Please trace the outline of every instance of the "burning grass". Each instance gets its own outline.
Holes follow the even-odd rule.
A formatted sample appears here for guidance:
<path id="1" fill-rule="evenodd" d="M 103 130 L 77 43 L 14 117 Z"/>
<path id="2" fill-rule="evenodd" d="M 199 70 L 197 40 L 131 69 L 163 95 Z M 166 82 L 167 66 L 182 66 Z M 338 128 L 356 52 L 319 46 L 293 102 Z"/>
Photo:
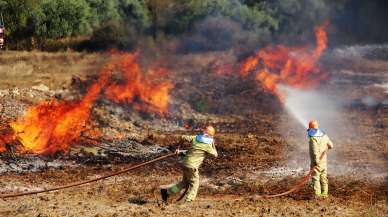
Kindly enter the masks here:
<path id="1" fill-rule="evenodd" d="M 159 185 L 178 179 L 179 172 L 173 160 L 116 179 L 106 180 L 102 183 L 30 198 L 19 198 L 5 201 L 0 208 L 0 215 L 13 216 L 22 213 L 26 215 L 75 215 L 93 216 L 98 215 L 140 215 L 144 216 L 189 215 L 208 214 L 215 211 L 220 215 L 243 216 L 250 214 L 302 216 L 324 214 L 330 216 L 362 215 L 381 216 L 387 212 L 386 181 L 380 186 L 362 180 L 354 184 L 356 178 L 353 174 L 367 178 L 372 168 L 381 168 L 378 180 L 386 180 L 384 167 L 387 153 L 386 139 L 387 113 L 381 109 L 381 114 L 348 109 L 344 115 L 355 121 L 367 136 L 350 141 L 336 141 L 336 147 L 330 154 L 337 153 L 337 159 L 332 158 L 329 164 L 337 169 L 341 165 L 350 171 L 342 178 L 337 178 L 338 173 L 330 169 L 330 185 L 332 197 L 324 201 L 306 200 L 312 191 L 307 186 L 299 192 L 287 197 L 268 200 L 231 202 L 218 200 L 211 194 L 244 194 L 281 192 L 297 181 L 298 177 L 289 177 L 286 171 L 280 171 L 278 179 L 263 179 L 262 172 L 280 168 L 296 169 L 287 166 L 290 158 L 298 158 L 296 168 L 303 172 L 308 162 L 308 152 L 303 129 L 295 127 L 295 122 L 282 131 L 275 128 L 281 124 L 278 114 L 285 115 L 278 104 L 265 103 L 278 100 L 275 96 L 279 83 L 304 88 L 306 82 L 315 82 L 315 78 L 322 79 L 327 74 L 319 68 L 318 60 L 326 46 L 325 35 L 317 29 L 318 44 L 316 48 L 303 47 L 295 48 L 279 46 L 262 49 L 259 58 L 245 77 L 239 75 L 240 79 L 223 77 L 220 81 L 215 74 L 200 73 L 208 66 L 208 54 L 186 57 L 187 63 L 182 62 L 182 56 L 176 57 L 179 71 L 170 77 L 176 85 L 163 79 L 167 73 L 161 68 L 142 69 L 138 63 L 138 54 L 113 53 L 104 69 L 113 79 L 95 76 L 93 82 L 86 81 L 80 85 L 89 84 L 85 95 L 76 100 L 47 100 L 29 108 L 25 114 L 0 132 L 0 150 L 6 150 L 15 138 L 22 142 L 25 151 L 33 152 L 27 144 L 33 144 L 37 153 L 51 153 L 57 151 L 79 151 L 71 146 L 79 143 L 79 137 L 86 134 L 91 137 L 102 136 L 98 130 L 94 132 L 92 121 L 100 121 L 114 129 L 111 141 L 95 140 L 97 145 L 118 150 L 157 149 L 153 144 L 174 148 L 180 134 L 192 133 L 210 122 L 217 127 L 217 146 L 219 158 L 206 160 L 201 172 L 201 189 L 198 201 L 178 208 L 174 205 L 161 209 L 154 204 L 152 192 Z M 89 154 L 87 160 L 76 167 L 66 167 L 60 170 L 47 170 L 40 173 L 26 173 L 22 175 L 4 174 L 0 186 L 17 186 L 40 187 L 40 183 L 47 183 L 53 186 L 76 181 L 111 171 L 111 164 L 135 161 L 129 156 L 123 156 L 128 161 L 115 161 L 111 157 L 98 166 Z M 167 120 L 172 128 L 167 129 L 158 116 L 153 116 L 161 122 L 147 122 L 137 112 L 128 112 L 128 106 L 136 110 L 167 115 L 172 89 L 179 103 L 187 105 L 189 100 L 198 96 L 224 111 L 229 107 L 230 113 L 195 113 L 190 109 L 178 111 L 193 121 L 190 132 L 184 131 L 172 120 Z M 136 143 L 128 137 L 135 127 L 144 133 L 143 142 Z M 143 205 L 127 204 L 141 197 L 148 198 Z M 257 88 L 254 82 L 258 82 L 267 91 L 275 94 L 265 94 Z M 376 203 L 364 198 L 367 194 L 376 194 Z M 265 70 L 274 80 L 261 75 L 261 70 Z M 379 118 L 381 127 L 377 128 L 373 122 Z M 248 88 L 246 78 L 254 78 Z M 144 131 L 146 123 L 153 126 Z M 144 154 L 136 160 L 144 161 Z M 265 85 L 266 80 L 274 82 L 269 85 Z M 244 110 L 251 112 L 245 116 Z M 97 101 L 105 96 L 106 100 Z M 145 213 L 136 213 L 140 209 Z M 54 205 L 47 206 L 47 201 Z M 195 99 L 193 104 L 201 101 Z M 118 107 L 117 103 L 126 105 Z M 225 83 L 219 84 L 223 78 Z"/>
<path id="2" fill-rule="evenodd" d="M 173 84 L 167 81 L 157 82 L 157 79 L 164 74 L 166 74 L 167 69 L 162 68 L 150 69 L 147 74 L 143 72 L 140 66 L 137 62 L 138 54 L 136 53 L 129 54 L 129 53 L 120 54 L 120 57 L 113 62 L 110 63 L 113 70 L 119 70 L 121 73 L 123 82 L 120 83 L 116 82 L 112 82 L 105 91 L 106 97 L 116 103 L 127 103 L 132 104 L 135 109 L 150 112 L 155 112 L 159 114 L 164 114 L 168 112 L 169 98 L 169 91 L 173 88 Z"/>
<path id="3" fill-rule="evenodd" d="M 261 84 L 266 90 L 271 92 L 278 96 L 282 100 L 284 100 L 285 95 L 279 91 L 278 85 L 284 85 L 296 88 L 310 88 L 318 86 L 320 82 L 328 78 L 328 74 L 322 71 L 317 64 L 318 61 L 322 54 L 327 49 L 327 35 L 325 29 L 327 24 L 316 27 L 315 31 L 316 39 L 317 40 L 315 49 L 312 50 L 307 47 L 289 47 L 281 45 L 260 49 L 255 55 L 250 57 L 243 61 L 240 67 L 240 76 L 245 77 L 250 73 L 254 74 L 255 80 Z"/>
<path id="4" fill-rule="evenodd" d="M 112 60 L 105 65 L 101 71 L 98 79 L 90 86 L 85 95 L 80 100 L 68 101 L 51 100 L 43 102 L 29 108 L 24 116 L 19 118 L 10 124 L 12 131 L 0 136 L 1 144 L 1 151 L 5 151 L 5 145 L 14 139 L 19 141 L 23 147 L 23 151 L 45 155 L 60 152 L 68 152 L 71 145 L 78 141 L 81 135 L 87 128 L 90 117 L 91 110 L 103 89 L 105 89 L 105 96 L 109 99 L 117 103 L 131 103 L 136 109 L 148 112 L 155 112 L 163 115 L 167 112 L 169 100 L 169 92 L 173 85 L 168 82 L 163 82 L 153 81 L 152 75 L 145 75 L 137 61 L 137 54 L 123 53 L 112 53 Z M 124 82 L 120 84 L 111 81 L 111 75 L 116 71 L 122 73 L 124 78 Z"/>
<path id="5" fill-rule="evenodd" d="M 26 151 L 41 154 L 53 154 L 59 151 L 67 152 L 69 149 L 69 145 L 76 141 L 80 136 L 81 133 L 85 128 L 90 117 L 90 112 L 93 104 L 99 95 L 103 86 L 105 86 L 109 78 L 109 73 L 103 73 L 97 82 L 94 83 L 89 89 L 87 94 L 81 100 L 72 102 L 55 100 L 44 102 L 36 106 L 29 108 L 25 116 L 14 122 L 11 125 L 14 132 Z"/>

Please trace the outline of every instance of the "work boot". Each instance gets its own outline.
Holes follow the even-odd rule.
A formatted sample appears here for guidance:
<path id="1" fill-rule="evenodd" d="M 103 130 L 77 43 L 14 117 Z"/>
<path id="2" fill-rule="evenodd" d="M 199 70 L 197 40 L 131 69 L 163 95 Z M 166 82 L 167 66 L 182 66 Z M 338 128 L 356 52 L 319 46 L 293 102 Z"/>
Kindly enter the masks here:
<path id="1" fill-rule="evenodd" d="M 328 198 L 329 194 L 328 196 L 328 193 L 322 193 L 320 196 L 320 197 L 325 199 Z"/>
<path id="2" fill-rule="evenodd" d="M 317 200 L 321 199 L 321 195 L 319 194 L 315 194 L 310 198 L 313 200 Z"/>
<path id="3" fill-rule="evenodd" d="M 190 203 L 194 201 L 193 199 L 187 199 L 186 198 L 185 203 Z"/>
<path id="4" fill-rule="evenodd" d="M 163 189 L 160 189 L 162 200 L 166 203 L 167 203 L 169 195 L 167 189 L 161 188 Z"/>

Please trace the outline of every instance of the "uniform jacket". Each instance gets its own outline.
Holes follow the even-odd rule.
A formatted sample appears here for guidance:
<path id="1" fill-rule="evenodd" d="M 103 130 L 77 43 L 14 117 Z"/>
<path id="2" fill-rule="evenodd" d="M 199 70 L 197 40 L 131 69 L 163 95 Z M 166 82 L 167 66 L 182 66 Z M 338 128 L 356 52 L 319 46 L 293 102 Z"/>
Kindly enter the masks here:
<path id="1" fill-rule="evenodd" d="M 311 167 L 318 165 L 319 170 L 320 169 L 326 169 L 327 167 L 327 158 L 326 153 L 320 161 L 319 159 L 322 153 L 328 149 L 329 149 L 333 148 L 333 144 L 329 137 L 322 131 L 319 129 L 308 129 L 309 144 L 309 148 L 311 163 Z"/>
<path id="2" fill-rule="evenodd" d="M 213 137 L 211 137 L 207 135 L 198 135 L 194 136 L 182 136 L 183 139 L 192 143 L 192 146 L 188 151 L 186 155 L 182 161 L 182 164 L 186 167 L 197 169 L 200 167 L 205 157 L 206 153 L 216 157 L 218 156 L 215 146 Z"/>

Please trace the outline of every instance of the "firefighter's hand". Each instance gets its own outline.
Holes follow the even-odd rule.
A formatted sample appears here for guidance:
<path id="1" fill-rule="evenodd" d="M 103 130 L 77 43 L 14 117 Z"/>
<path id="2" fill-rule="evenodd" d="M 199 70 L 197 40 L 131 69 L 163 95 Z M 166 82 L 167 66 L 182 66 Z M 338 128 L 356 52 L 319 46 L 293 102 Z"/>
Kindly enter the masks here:
<path id="1" fill-rule="evenodd" d="M 182 153 L 180 149 L 178 148 L 177 148 L 174 153 L 178 155 L 178 154 Z"/>

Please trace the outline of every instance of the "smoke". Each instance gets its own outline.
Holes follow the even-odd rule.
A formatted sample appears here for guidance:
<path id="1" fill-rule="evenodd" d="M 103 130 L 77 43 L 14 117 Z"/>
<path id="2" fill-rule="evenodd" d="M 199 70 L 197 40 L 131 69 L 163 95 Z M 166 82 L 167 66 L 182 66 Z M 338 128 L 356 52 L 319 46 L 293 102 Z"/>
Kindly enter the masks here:
<path id="1" fill-rule="evenodd" d="M 238 47 L 240 49 L 244 48 L 250 51 L 258 45 L 262 39 L 253 32 L 245 30 L 240 22 L 238 22 L 228 17 L 222 16 L 209 16 L 204 19 L 195 23 L 193 27 L 194 30 L 180 38 L 177 48 L 177 52 L 185 54 L 190 53 L 196 53 L 214 51 L 223 51 Z"/>
<path id="2" fill-rule="evenodd" d="M 338 100 L 323 91 L 313 90 L 303 90 L 297 89 L 281 85 L 283 86 L 279 86 L 279 90 L 285 93 L 286 95 L 284 103 L 285 107 L 290 114 L 297 120 L 300 125 L 307 129 L 307 125 L 310 120 L 317 120 L 321 128 L 327 132 L 331 134 L 338 134 L 338 130 L 340 129 L 343 124 L 341 104 Z"/>
<path id="3" fill-rule="evenodd" d="M 331 53 L 330 54 L 333 58 L 346 59 L 350 60 L 355 59 L 359 59 L 363 58 L 372 59 L 384 60 L 388 59 L 387 51 L 388 49 L 388 44 L 368 44 L 366 45 L 359 45 L 347 46 L 343 46 L 333 49 Z"/>
<path id="4" fill-rule="evenodd" d="M 287 160 L 286 164 L 291 167 L 308 167 L 310 161 L 308 151 L 308 139 L 305 131 L 309 120 L 316 119 L 319 123 L 321 129 L 330 137 L 334 144 L 334 149 L 328 152 L 330 174 L 339 175 L 354 175 L 358 178 L 363 179 L 368 177 L 379 178 L 386 176 L 386 171 L 384 155 L 380 154 L 385 150 L 384 136 L 387 132 L 384 128 L 384 111 L 382 107 L 388 103 L 384 95 L 384 89 L 379 90 L 375 87 L 384 87 L 386 73 L 372 69 L 366 73 L 362 72 L 363 68 L 352 66 L 337 65 L 336 69 L 331 71 L 331 77 L 333 82 L 329 82 L 323 87 L 311 90 L 301 89 L 296 89 L 286 86 L 278 86 L 279 91 L 285 96 L 283 99 L 286 115 L 282 116 L 282 123 L 279 129 L 289 145 Z M 345 49 L 341 48 L 330 54 L 338 61 L 346 58 L 348 53 L 352 54 L 350 60 L 365 60 L 374 49 L 369 46 L 354 46 Z M 335 83 L 338 78 L 346 81 L 345 85 Z M 342 74 L 341 67 L 347 67 L 346 77 Z M 359 110 L 358 104 L 363 106 L 369 110 Z M 376 55 L 374 59 L 381 59 L 381 55 Z M 373 64 L 380 63 L 376 61 L 368 64 Z M 367 64 L 366 68 L 371 66 Z"/>

